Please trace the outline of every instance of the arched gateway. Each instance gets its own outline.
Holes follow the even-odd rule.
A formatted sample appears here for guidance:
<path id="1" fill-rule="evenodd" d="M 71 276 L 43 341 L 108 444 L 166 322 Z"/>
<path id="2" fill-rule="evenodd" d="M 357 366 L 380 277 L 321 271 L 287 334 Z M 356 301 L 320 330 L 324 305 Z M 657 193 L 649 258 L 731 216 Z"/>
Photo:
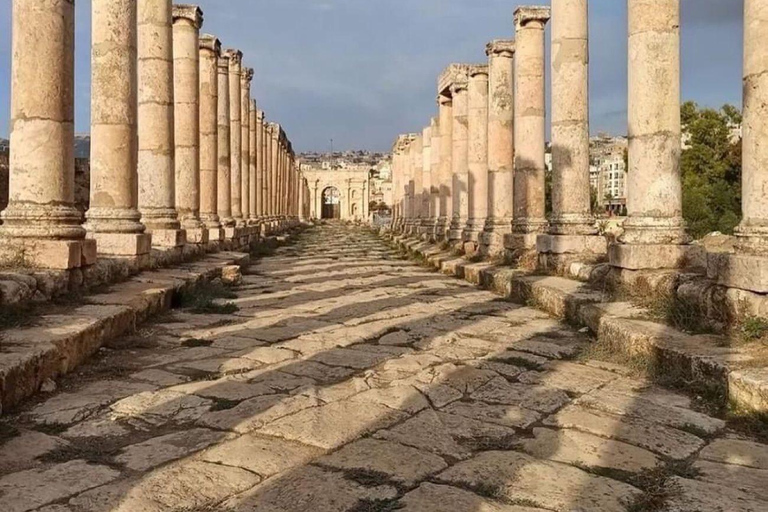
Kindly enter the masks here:
<path id="1" fill-rule="evenodd" d="M 339 191 L 336 187 L 329 186 L 322 191 L 322 206 L 321 219 L 341 219 L 341 195 Z"/>

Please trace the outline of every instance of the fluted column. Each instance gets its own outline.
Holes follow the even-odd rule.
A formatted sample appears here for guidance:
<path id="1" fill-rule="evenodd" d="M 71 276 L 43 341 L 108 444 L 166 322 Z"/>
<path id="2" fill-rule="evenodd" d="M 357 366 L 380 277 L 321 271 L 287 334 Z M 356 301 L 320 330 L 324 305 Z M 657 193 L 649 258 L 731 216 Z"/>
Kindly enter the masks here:
<path id="1" fill-rule="evenodd" d="M 4 223 L 0 230 L 3 236 L 0 242 L 0 261 L 7 265 L 20 265 L 67 269 L 81 266 L 84 230 L 80 224 L 83 215 L 75 208 L 74 187 L 74 130 L 73 126 L 74 92 L 74 3 L 53 0 L 14 0 L 12 11 L 11 113 L 9 203 L 2 215 Z"/>
<path id="2" fill-rule="evenodd" d="M 686 236 L 682 210 L 682 191 L 680 169 L 681 143 L 680 90 L 680 0 L 628 0 L 629 33 L 628 156 L 627 210 L 628 215 L 619 244 L 614 244 L 610 250 L 610 260 L 613 265 L 630 269 L 679 267 L 684 260 Z"/>
<path id="3" fill-rule="evenodd" d="M 222 55 L 218 60 L 218 82 L 217 121 L 218 125 L 217 162 L 217 205 L 220 221 L 225 228 L 232 228 L 235 224 L 231 207 L 231 157 L 230 114 L 229 57 Z"/>
<path id="4" fill-rule="evenodd" d="M 449 237 L 450 241 L 461 241 L 462 233 L 468 218 L 468 100 L 468 78 L 465 71 L 458 80 L 452 85 L 451 92 L 453 100 L 452 162 L 452 216 Z"/>
<path id="5" fill-rule="evenodd" d="M 489 71 L 488 148 L 488 215 L 482 239 L 481 253 L 492 256 L 498 255 L 503 249 L 504 236 L 511 232 L 513 215 L 514 181 L 514 151 L 515 137 L 514 114 L 515 110 L 514 97 L 514 58 L 516 46 L 514 40 L 493 40 L 486 47 Z"/>
<path id="6" fill-rule="evenodd" d="M 273 134 L 273 128 L 271 123 L 265 123 L 265 139 L 264 143 L 265 147 L 265 159 L 264 182 L 264 197 L 265 219 L 269 224 L 273 219 L 273 207 L 272 203 L 273 181 L 272 172 Z"/>
<path id="7" fill-rule="evenodd" d="M 229 59 L 230 141 L 230 156 L 231 180 L 230 191 L 232 216 L 239 228 L 243 226 L 242 203 L 242 105 L 241 86 L 242 64 L 242 53 L 238 50 L 231 49 L 224 51 Z"/>
<path id="8" fill-rule="evenodd" d="M 469 67 L 468 104 L 468 218 L 463 235 L 463 241 L 473 243 L 472 252 L 477 249 L 485 225 L 488 212 L 488 107 L 489 103 L 488 88 L 489 80 L 488 65 Z"/>
<path id="9" fill-rule="evenodd" d="M 768 147 L 765 142 L 768 138 L 768 31 L 768 0 L 744 0 L 744 72 L 743 81 L 745 94 L 743 102 L 742 141 L 742 220 L 736 230 L 736 253 L 732 255 L 709 253 L 708 276 L 715 279 L 721 284 L 763 294 L 768 293 Z"/>
<path id="10" fill-rule="evenodd" d="M 138 146 L 139 206 L 144 224 L 153 235 L 152 244 L 166 247 L 177 247 L 186 243 L 186 234 L 181 230 L 175 205 L 174 124 L 173 40 L 172 21 L 172 5 L 170 0 L 142 0 L 138 5 Z"/>
<path id="11" fill-rule="evenodd" d="M 93 0 L 92 5 L 92 58 L 91 111 L 90 208 L 86 214 L 88 237 L 97 241 L 99 253 L 133 259 L 141 266 L 148 264 L 152 236 L 144 233 L 145 228 L 139 221 L 141 216 L 138 210 L 137 171 L 137 89 L 136 85 L 137 27 L 137 0 Z"/>
<path id="12" fill-rule="evenodd" d="M 513 235 L 506 247 L 514 251 L 531 249 L 535 247 L 537 235 L 547 228 L 545 212 L 545 47 L 544 34 L 545 26 L 550 17 L 550 7 L 519 7 L 515 12 L 516 35 L 515 94 L 515 120 L 514 124 L 515 152 Z"/>
<path id="13" fill-rule="evenodd" d="M 253 76 L 253 69 L 249 68 L 243 68 L 241 75 L 241 174 L 240 189 L 241 187 L 241 210 L 244 223 L 250 219 L 250 156 L 251 152 L 250 145 L 250 114 L 251 108 L 250 91 L 251 83 Z"/>
<path id="14" fill-rule="evenodd" d="M 200 72 L 199 77 L 200 111 L 200 159 L 200 219 L 208 230 L 209 240 L 221 240 L 223 232 L 217 208 L 218 194 L 217 162 L 218 158 L 218 98 L 219 94 L 218 83 L 218 63 L 221 47 L 220 42 L 215 36 L 204 34 L 200 37 L 199 46 Z"/>
<path id="15" fill-rule="evenodd" d="M 200 168 L 199 164 L 200 142 L 199 124 L 200 114 L 199 79 L 200 72 L 199 59 L 199 30 L 203 22 L 203 13 L 196 5 L 173 5 L 174 108 L 175 172 L 176 190 L 175 197 L 176 207 L 182 226 L 186 231 L 188 243 L 205 243 L 209 240 L 207 231 L 200 220 Z"/>
<path id="16" fill-rule="evenodd" d="M 430 210 L 432 175 L 432 124 L 422 130 L 422 184 L 418 193 L 420 204 L 420 220 L 418 226 L 417 233 L 422 236 L 428 234 L 431 214 Z"/>
<path id="17" fill-rule="evenodd" d="M 453 208 L 452 203 L 452 159 L 453 107 L 451 97 L 439 96 L 440 145 L 439 184 L 440 190 L 439 213 L 436 225 L 435 235 L 438 240 L 442 240 L 446 238 L 451 218 Z"/>

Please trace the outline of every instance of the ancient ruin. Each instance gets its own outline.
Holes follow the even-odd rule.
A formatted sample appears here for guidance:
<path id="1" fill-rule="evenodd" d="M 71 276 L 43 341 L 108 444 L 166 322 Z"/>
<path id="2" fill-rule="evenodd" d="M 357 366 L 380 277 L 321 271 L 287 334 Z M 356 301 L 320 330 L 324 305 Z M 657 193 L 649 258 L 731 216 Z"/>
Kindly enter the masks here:
<path id="1" fill-rule="evenodd" d="M 424 120 L 396 137 L 390 157 L 349 161 L 298 156 L 286 127 L 268 116 L 270 97 L 259 88 L 262 55 L 230 46 L 225 27 L 208 27 L 202 7 L 165 0 L 91 0 L 90 160 L 74 162 L 75 0 L 13 0 L 9 187 L 0 229 L 0 512 L 763 512 L 768 510 L 768 69 L 768 0 L 744 0 L 743 215 L 734 237 L 717 246 L 692 239 L 683 218 L 680 0 L 628 0 L 627 217 L 613 233 L 597 220 L 590 181 L 589 0 L 552 0 L 549 6 L 517 6 L 508 34 L 476 47 L 481 61 L 449 64 L 436 78 L 436 103 Z M 391 216 L 377 225 L 373 213 L 387 195 L 380 181 L 391 167 Z M 548 148 L 546 87 L 552 91 Z"/>

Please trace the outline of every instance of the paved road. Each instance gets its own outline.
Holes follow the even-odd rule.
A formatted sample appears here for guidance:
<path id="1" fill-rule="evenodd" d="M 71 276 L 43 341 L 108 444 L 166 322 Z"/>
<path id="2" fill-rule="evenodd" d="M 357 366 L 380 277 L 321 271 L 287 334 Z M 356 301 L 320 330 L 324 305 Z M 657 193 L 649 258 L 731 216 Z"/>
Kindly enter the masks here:
<path id="1" fill-rule="evenodd" d="M 59 388 L 0 425 L 0 509 L 4 512 L 169 511 L 348 512 L 421 511 L 425 512 L 640 511 L 768 511 L 768 447 L 728 432 L 722 421 L 693 410 L 689 398 L 632 378 L 626 368 L 579 357 L 589 338 L 536 310 L 502 301 L 490 293 L 403 260 L 376 236 L 359 228 L 326 225 L 303 233 L 295 242 L 253 265 L 236 291 L 237 313 L 199 314 L 178 310 L 100 352 L 96 360 L 60 384 Z"/>

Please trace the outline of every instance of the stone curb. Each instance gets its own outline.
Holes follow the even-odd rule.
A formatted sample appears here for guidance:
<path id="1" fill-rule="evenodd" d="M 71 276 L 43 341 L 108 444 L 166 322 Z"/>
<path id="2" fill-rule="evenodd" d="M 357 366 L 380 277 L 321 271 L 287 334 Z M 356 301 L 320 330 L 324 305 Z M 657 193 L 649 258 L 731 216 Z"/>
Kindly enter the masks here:
<path id="1" fill-rule="evenodd" d="M 109 292 L 92 294 L 85 297 L 86 304 L 70 307 L 63 312 L 41 316 L 37 325 L 31 327 L 0 331 L 0 415 L 36 393 L 44 382 L 70 372 L 92 355 L 109 340 L 134 331 L 136 327 L 156 315 L 171 309 L 174 298 L 180 291 L 220 277 L 223 267 L 248 265 L 251 256 L 247 253 L 223 251 L 206 255 L 199 259 L 175 267 L 143 272 L 113 286 Z M 278 245 L 292 238 L 288 234 L 269 237 L 261 242 L 266 245 Z"/>
<path id="2" fill-rule="evenodd" d="M 428 263 L 443 273 L 464 279 L 518 303 L 528 304 L 577 326 L 589 328 L 598 339 L 628 356 L 640 356 L 652 363 L 657 370 L 672 372 L 694 387 L 703 387 L 721 393 L 737 408 L 758 413 L 768 413 L 768 367 L 760 366 L 753 356 L 737 347 L 730 347 L 725 336 L 687 334 L 661 323 L 647 320 L 647 311 L 624 302 L 606 302 L 602 293 L 590 288 L 583 282 L 568 278 L 539 275 L 486 262 L 473 263 L 435 245 L 401 236 L 383 235 L 411 254 L 418 254 Z"/>

